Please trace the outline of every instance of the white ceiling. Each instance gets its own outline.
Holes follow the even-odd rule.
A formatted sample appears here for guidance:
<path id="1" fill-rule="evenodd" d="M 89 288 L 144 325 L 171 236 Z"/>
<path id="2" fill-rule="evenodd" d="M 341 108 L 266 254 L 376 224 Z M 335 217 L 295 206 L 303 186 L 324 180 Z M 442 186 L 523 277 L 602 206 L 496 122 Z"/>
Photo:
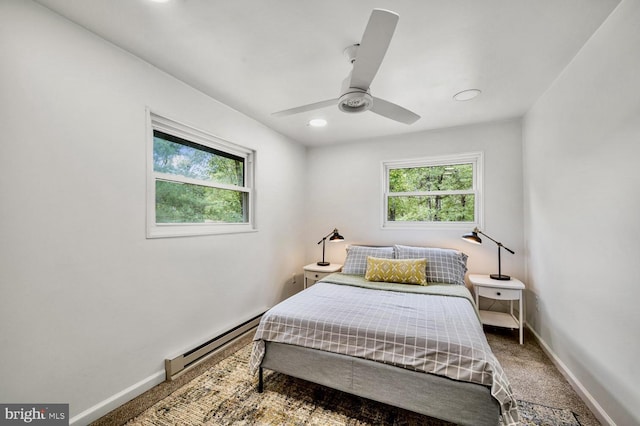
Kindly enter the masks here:
<path id="1" fill-rule="evenodd" d="M 348 0 L 173 0 L 163 5 L 146 0 L 36 0 L 38 2 L 227 105 L 306 145 L 320 145 L 522 116 L 548 87 L 615 7 L 620 0 Z M 399 23 L 381 67 L 371 86 L 372 94 L 412 110 L 423 117 L 413 125 L 401 124 L 372 113 L 346 114 L 333 107 L 286 117 L 272 117 L 273 112 L 338 97 L 341 84 L 351 67 L 343 53 L 347 46 L 359 42 L 373 8 L 391 9 L 400 15 Z M 464 102 L 452 101 L 453 94 L 470 87 L 483 90 L 479 98 Z M 315 117 L 325 117 L 329 123 L 325 128 L 311 128 L 306 122 Z"/>

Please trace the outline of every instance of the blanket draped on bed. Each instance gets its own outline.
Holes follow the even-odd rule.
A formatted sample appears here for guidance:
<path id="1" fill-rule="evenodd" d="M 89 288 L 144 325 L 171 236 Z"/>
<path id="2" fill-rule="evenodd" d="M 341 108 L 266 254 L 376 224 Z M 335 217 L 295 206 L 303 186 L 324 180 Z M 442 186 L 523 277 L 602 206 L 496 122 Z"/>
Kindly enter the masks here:
<path id="1" fill-rule="evenodd" d="M 492 396 L 500 403 L 503 425 L 518 425 L 516 400 L 502 368 L 490 349 L 477 314 L 477 310 L 470 293 L 464 286 L 448 284 L 423 286 L 368 282 L 363 277 L 338 273 L 329 276 L 307 289 L 273 307 L 263 317 L 255 335 L 250 367 L 253 374 L 257 371 L 265 352 L 265 340 L 307 347 L 376 361 L 418 371 L 445 376 L 452 379 L 476 383 L 490 387 Z"/>

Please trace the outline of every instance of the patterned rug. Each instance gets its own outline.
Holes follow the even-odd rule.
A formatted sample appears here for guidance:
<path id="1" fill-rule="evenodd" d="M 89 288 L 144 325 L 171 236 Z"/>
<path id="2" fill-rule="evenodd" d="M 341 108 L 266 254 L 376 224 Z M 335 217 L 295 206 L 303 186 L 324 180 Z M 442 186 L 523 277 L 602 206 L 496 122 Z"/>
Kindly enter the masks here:
<path id="1" fill-rule="evenodd" d="M 249 374 L 248 367 L 251 345 L 247 345 L 127 423 L 128 426 L 189 425 L 363 425 L 412 425 L 445 426 L 449 423 L 331 389 L 287 376 L 265 370 L 265 388 L 262 394 L 256 393 L 257 378 Z M 522 425 L 581 426 L 571 410 L 548 407 L 525 401 L 518 401 Z"/>

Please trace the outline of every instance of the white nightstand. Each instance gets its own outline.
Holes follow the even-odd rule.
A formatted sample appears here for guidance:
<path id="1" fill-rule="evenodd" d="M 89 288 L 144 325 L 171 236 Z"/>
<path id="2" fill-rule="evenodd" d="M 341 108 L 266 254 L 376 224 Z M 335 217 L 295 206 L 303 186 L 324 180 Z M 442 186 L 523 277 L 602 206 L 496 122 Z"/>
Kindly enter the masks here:
<path id="1" fill-rule="evenodd" d="M 340 264 L 331 264 L 327 266 L 320 266 L 314 263 L 304 266 L 304 287 L 305 289 L 319 280 L 332 273 L 339 272 L 343 266 Z"/>
<path id="2" fill-rule="evenodd" d="M 476 304 L 479 306 L 479 297 L 483 297 L 498 300 L 508 300 L 510 303 L 509 313 L 492 311 L 480 310 L 480 317 L 483 324 L 514 329 L 519 329 L 519 342 L 523 345 L 523 317 L 524 313 L 523 306 L 523 291 L 525 287 L 521 281 L 512 277 L 511 280 L 505 281 L 491 279 L 488 275 L 469 274 L 469 279 L 474 288 Z M 519 310 L 517 319 L 513 312 L 513 301 L 519 301 Z"/>

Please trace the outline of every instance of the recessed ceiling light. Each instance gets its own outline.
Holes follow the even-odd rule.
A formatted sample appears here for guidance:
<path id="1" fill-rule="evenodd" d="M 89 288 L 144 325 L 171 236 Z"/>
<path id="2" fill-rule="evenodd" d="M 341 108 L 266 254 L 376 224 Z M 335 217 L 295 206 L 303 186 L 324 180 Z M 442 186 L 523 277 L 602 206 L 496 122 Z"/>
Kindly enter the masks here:
<path id="1" fill-rule="evenodd" d="M 479 89 L 469 89 L 456 93 L 453 97 L 453 99 L 457 101 L 465 101 L 470 100 L 478 96 L 481 92 Z"/>
<path id="2" fill-rule="evenodd" d="M 308 125 L 314 127 L 323 127 L 327 125 L 327 121 L 324 119 L 316 118 L 318 119 L 313 119 L 308 122 Z"/>
<path id="3" fill-rule="evenodd" d="M 149 0 L 149 1 L 157 3 L 167 3 L 171 0 Z"/>

